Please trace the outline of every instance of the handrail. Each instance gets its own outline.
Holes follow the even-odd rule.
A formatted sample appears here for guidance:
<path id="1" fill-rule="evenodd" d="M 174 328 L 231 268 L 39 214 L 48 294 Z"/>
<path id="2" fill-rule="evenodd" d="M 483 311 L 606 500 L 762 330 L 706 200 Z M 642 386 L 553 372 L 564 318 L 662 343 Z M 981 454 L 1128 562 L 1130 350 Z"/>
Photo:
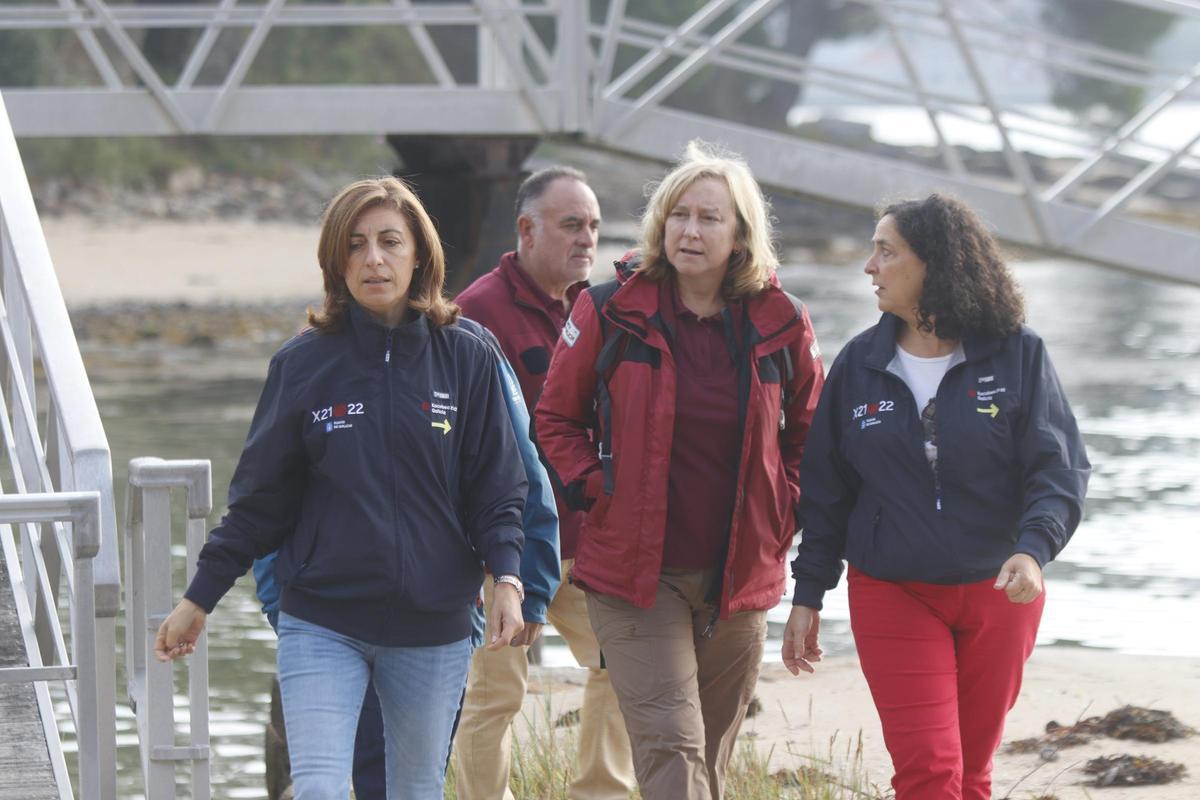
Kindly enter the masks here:
<path id="1" fill-rule="evenodd" d="M 134 458 L 129 465 L 123 538 L 126 580 L 125 649 L 128 698 L 136 716 L 143 777 L 147 800 L 165 800 L 175 797 L 175 767 L 182 762 L 191 762 L 191 800 L 207 800 L 210 796 L 210 756 L 208 706 L 208 632 L 203 632 L 187 661 L 189 690 L 189 744 L 179 747 L 175 743 L 173 664 L 158 662 L 153 655 L 156 632 L 173 606 L 171 541 L 172 537 L 170 494 L 173 487 L 186 490 L 186 580 L 191 581 L 206 534 L 205 521 L 212 508 L 211 468 L 208 460 L 164 460 L 157 458 Z"/>
<path id="2" fill-rule="evenodd" d="M 80 798 L 97 800 L 103 796 L 99 773 L 100 743 L 98 732 L 101 699 L 94 665 L 97 651 L 97 629 L 94 605 L 93 561 L 99 551 L 102 508 L 99 492 L 39 493 L 0 496 L 0 538 L 29 666 L 0 668 L 0 684 L 33 683 L 52 768 L 60 797 L 73 797 L 47 682 L 64 681 L 79 749 Z M 55 629 L 52 663 L 44 661 L 37 628 L 39 609 L 56 608 L 59 602 L 58 581 L 51 577 L 44 554 L 53 549 L 59 562 L 70 564 L 71 576 L 66 596 L 71 609 L 69 655 L 61 629 Z M 23 531 L 19 547 L 14 535 L 13 524 Z M 62 527 L 63 522 L 70 523 L 69 535 Z"/>
<path id="3" fill-rule="evenodd" d="M 96 619 L 94 670 L 97 720 L 80 728 L 81 780 L 103 800 L 116 800 L 115 632 L 120 593 L 120 584 L 110 450 L 61 293 L 4 102 L 0 96 L 0 267 L 3 301 L 0 311 L 4 342 L 0 360 L 5 402 L 12 410 L 11 431 L 6 432 L 6 446 L 16 482 L 22 492 L 85 491 L 99 496 L 98 551 L 88 562 L 94 593 L 71 609 L 72 615 L 85 612 Z M 49 657 L 59 610 L 52 606 L 31 611 L 43 655 Z M 58 582 L 61 561 L 46 537 L 42 546 L 49 584 Z M 37 385 L 44 379 L 46 408 L 39 410 Z"/>

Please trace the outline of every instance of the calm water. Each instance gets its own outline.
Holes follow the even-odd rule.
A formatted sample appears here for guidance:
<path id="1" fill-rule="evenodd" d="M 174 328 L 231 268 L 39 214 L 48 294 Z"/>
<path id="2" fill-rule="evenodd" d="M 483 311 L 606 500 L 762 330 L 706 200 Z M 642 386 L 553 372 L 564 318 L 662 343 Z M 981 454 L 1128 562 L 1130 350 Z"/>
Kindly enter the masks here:
<path id="1" fill-rule="evenodd" d="M 1086 517 L 1067 550 L 1047 571 L 1049 599 L 1038 643 L 1067 644 L 1145 654 L 1200 656 L 1200 638 L 1180 626 L 1200 610 L 1200 291 L 1068 262 L 1039 260 L 1016 267 L 1027 296 L 1030 324 L 1045 338 L 1083 429 L 1094 468 Z M 270 350 L 249 346 L 239 349 L 168 351 L 157 349 L 85 353 L 112 448 L 118 486 L 123 487 L 128 458 L 140 455 L 212 459 L 218 513 L 257 398 Z M 274 636 L 260 615 L 249 577 L 228 595 L 210 621 L 212 768 L 214 797 L 264 798 L 262 743 L 274 663 Z M 858 267 L 790 266 L 781 273 L 787 288 L 807 301 L 826 357 L 830 362 L 847 338 L 877 319 L 868 280 Z M 828 597 L 822 636 L 828 653 L 851 650 L 844 586 Z M 129 780 L 138 774 L 134 720 L 126 713 L 122 719 L 121 774 Z M 783 604 L 773 612 L 767 658 L 778 659 L 780 629 L 788 611 Z M 550 638 L 544 661 L 555 666 L 572 663 L 564 647 Z M 119 790 L 120 797 L 137 797 L 132 779 Z"/>

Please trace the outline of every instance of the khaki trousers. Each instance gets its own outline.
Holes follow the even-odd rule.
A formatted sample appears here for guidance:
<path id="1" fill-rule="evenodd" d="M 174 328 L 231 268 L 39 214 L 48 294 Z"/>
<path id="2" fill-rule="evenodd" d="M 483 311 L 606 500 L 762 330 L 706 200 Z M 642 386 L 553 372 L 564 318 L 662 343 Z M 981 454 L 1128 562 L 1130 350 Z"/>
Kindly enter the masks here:
<path id="1" fill-rule="evenodd" d="M 588 611 L 628 728 L 637 778 L 644 800 L 718 800 L 722 797 L 726 769 L 759 674 L 766 631 L 766 611 L 742 612 L 716 623 L 710 639 L 702 635 L 712 618 L 713 608 L 704 599 L 715 575 L 714 571 L 663 570 L 653 607 L 644 610 L 616 597 L 593 593 L 587 595 Z"/>
<path id="2" fill-rule="evenodd" d="M 589 669 L 583 700 L 578 741 L 578 769 L 569 791 L 570 800 L 626 800 L 635 785 L 629 741 L 607 671 L 600 669 L 599 648 L 588 619 L 583 591 L 564 580 L 548 609 L 548 620 L 563 637 L 579 664 Z M 525 696 L 528 671 L 526 648 L 507 647 L 498 652 L 488 652 L 482 647 L 475 650 L 455 746 L 456 786 L 459 800 L 512 800 L 513 795 L 508 786 L 510 772 L 511 722 L 520 711 Z M 485 604 L 492 601 L 492 584 L 485 581 Z M 562 561 L 562 575 L 567 576 L 573 561 Z M 491 637 L 491 629 L 485 630 L 485 643 Z"/>

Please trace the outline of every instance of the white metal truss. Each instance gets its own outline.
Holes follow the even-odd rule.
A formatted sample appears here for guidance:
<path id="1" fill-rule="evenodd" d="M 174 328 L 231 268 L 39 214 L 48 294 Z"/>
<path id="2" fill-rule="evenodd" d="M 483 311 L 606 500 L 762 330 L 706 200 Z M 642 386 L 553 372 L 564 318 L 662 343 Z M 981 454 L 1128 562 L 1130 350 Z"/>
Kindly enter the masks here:
<path id="1" fill-rule="evenodd" d="M 1165 66 L 1149 58 L 1053 32 L 992 0 L 843 0 L 874 11 L 892 63 L 889 69 L 830 66 L 799 52 L 763 45 L 760 32 L 792 7 L 794 0 L 696 0 L 692 12 L 675 20 L 649 19 L 644 4 L 627 0 L 404 0 L 304 3 L 277 0 L 142 4 L 108 0 L 20 1 L 0 6 L 0 33 L 68 30 L 95 73 L 89 86 L 1 87 L 15 130 L 20 136 L 231 135 L 368 133 L 450 135 L 563 135 L 637 155 L 669 160 L 695 135 L 716 140 L 742 152 L 767 185 L 845 203 L 874 206 L 881 198 L 951 190 L 978 207 L 1002 236 L 1012 241 L 1135 270 L 1200 284 L 1200 229 L 1174 228 L 1148 214 L 1147 196 L 1171 176 L 1200 180 L 1200 128 L 1168 145 L 1144 135 L 1165 113 L 1200 104 L 1200 64 Z M 680 107 L 680 90 L 714 71 L 835 92 L 858 104 L 923 108 L 937 160 L 914 160 L 883 148 L 812 139 L 747 119 L 716 119 Z M 365 27 L 404 29 L 427 75 L 419 84 L 408 74 L 384 84 L 261 85 L 246 82 L 272 34 L 285 29 Z M 1143 90 L 1149 102 L 1128 121 L 1104 124 L 1016 104 L 995 90 L 996 59 Z M 197 33 L 174 82 L 164 81 L 138 45 L 145 30 L 186 28 Z M 991 131 L 999 146 L 1003 174 L 972 167 L 948 131 L 964 122 Z M 1200 19 L 1200 0 L 1115 0 L 1138 13 L 1166 15 L 1194 27 Z M 450 26 L 474 30 L 476 70 L 466 78 L 438 36 Z M 922 74 L 919 55 L 931 40 L 957 60 L 959 80 L 951 85 Z M 1076 155 L 1075 167 L 1049 176 L 1035 168 L 1029 152 L 1030 137 Z M 233 57 L 216 58 L 222 36 L 241 37 Z"/>

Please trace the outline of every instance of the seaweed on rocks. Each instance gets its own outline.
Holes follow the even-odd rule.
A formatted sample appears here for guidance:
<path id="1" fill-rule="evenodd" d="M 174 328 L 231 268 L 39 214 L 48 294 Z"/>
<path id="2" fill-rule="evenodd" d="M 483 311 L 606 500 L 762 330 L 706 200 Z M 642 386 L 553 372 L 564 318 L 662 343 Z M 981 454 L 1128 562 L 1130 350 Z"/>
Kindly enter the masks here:
<path id="1" fill-rule="evenodd" d="M 1096 787 L 1155 785 L 1168 783 L 1180 780 L 1186 772 L 1186 766 L 1173 762 L 1166 762 L 1156 758 L 1144 756 L 1121 755 L 1095 758 L 1088 761 L 1084 768 L 1086 774 L 1095 776 L 1090 783 Z"/>
<path id="2" fill-rule="evenodd" d="M 1044 736 L 1011 741 L 1006 747 L 1006 751 L 1012 753 L 1039 753 L 1045 761 L 1055 760 L 1057 750 L 1084 744 L 1099 736 L 1158 743 L 1194 735 L 1196 730 L 1183 724 L 1169 711 L 1127 705 L 1110 712 L 1102 717 L 1095 716 L 1083 719 L 1070 726 L 1064 726 L 1054 720 L 1046 724 Z"/>

